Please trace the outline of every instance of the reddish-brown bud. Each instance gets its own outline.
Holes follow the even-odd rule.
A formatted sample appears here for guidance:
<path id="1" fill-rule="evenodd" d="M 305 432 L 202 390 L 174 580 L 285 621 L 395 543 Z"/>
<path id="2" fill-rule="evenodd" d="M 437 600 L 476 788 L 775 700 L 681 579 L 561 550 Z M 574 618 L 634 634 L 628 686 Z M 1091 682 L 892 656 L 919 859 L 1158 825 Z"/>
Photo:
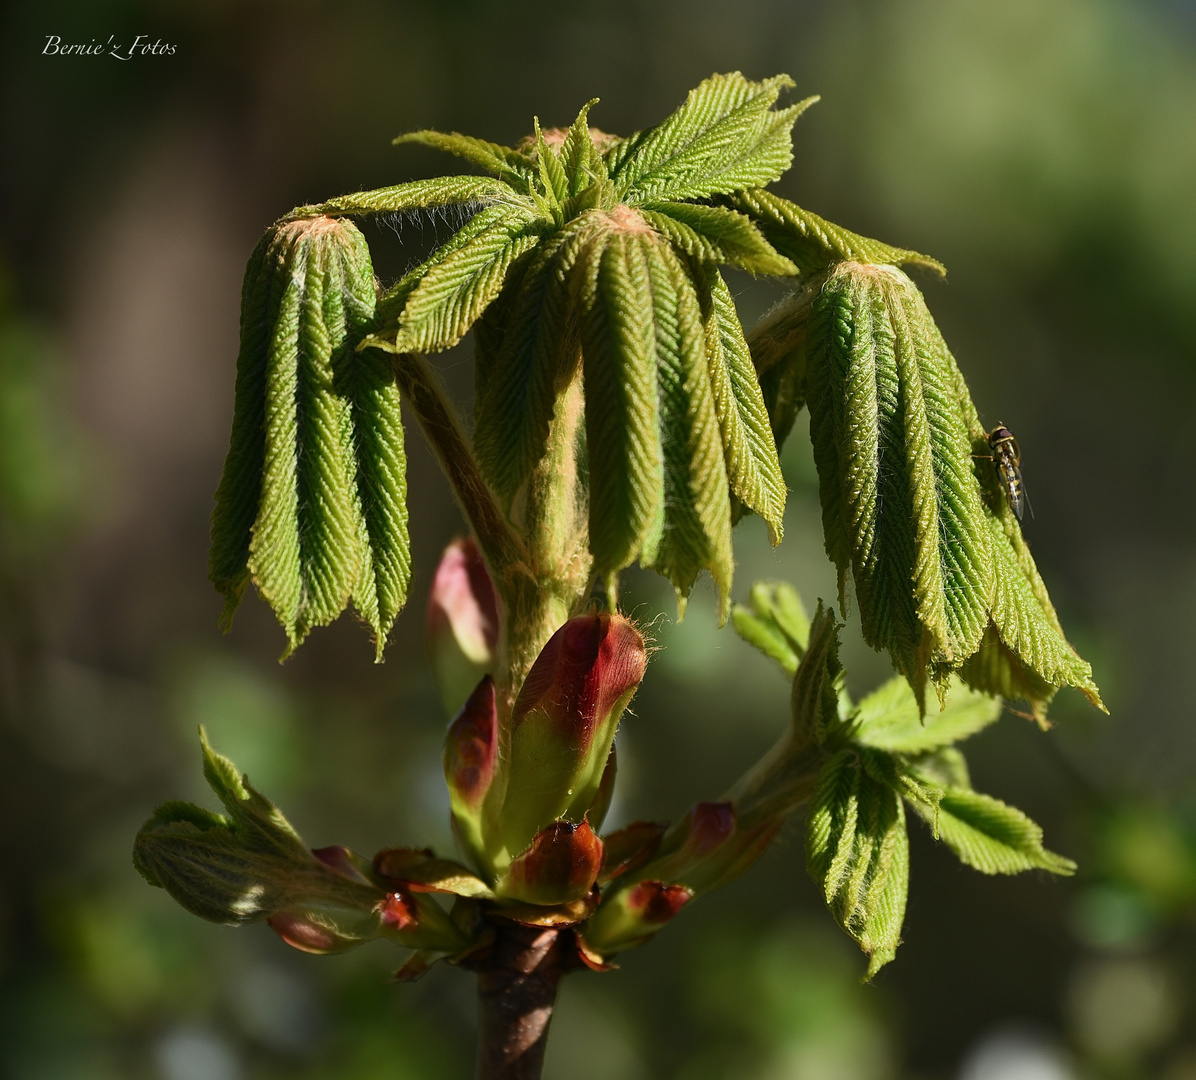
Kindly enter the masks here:
<path id="1" fill-rule="evenodd" d="M 603 861 L 604 844 L 585 821 L 577 825 L 562 821 L 549 825 L 537 834 L 528 848 L 514 859 L 496 886 L 496 892 L 504 898 L 540 905 L 565 904 L 585 898 L 594 885 Z"/>
<path id="2" fill-rule="evenodd" d="M 604 956 L 643 944 L 671 920 L 694 895 L 693 890 L 681 884 L 668 885 L 658 880 L 645 880 L 616 892 L 604 901 L 585 928 L 585 940 L 590 949 Z"/>
<path id="3" fill-rule="evenodd" d="M 429 596 L 425 619 L 427 648 L 437 687 L 448 711 L 454 712 L 483 675 L 492 669 L 499 628 L 497 597 L 478 547 L 471 538 L 453 540 L 446 548 L 436 572 Z"/>
<path id="4" fill-rule="evenodd" d="M 620 717 L 644 675 L 647 656 L 643 638 L 632 622 L 622 616 L 605 613 L 570 618 L 550 639 L 535 662 L 515 702 L 511 723 L 509 776 L 501 814 L 502 841 L 508 853 L 522 851 L 542 827 L 561 818 L 580 823 L 596 801 Z"/>
<path id="5" fill-rule="evenodd" d="M 345 939 L 340 937 L 331 929 L 301 916 L 288 913 L 277 913 L 266 920 L 271 929 L 287 944 L 301 951 L 316 954 L 327 954 L 342 951 L 361 943 L 359 939 Z"/>

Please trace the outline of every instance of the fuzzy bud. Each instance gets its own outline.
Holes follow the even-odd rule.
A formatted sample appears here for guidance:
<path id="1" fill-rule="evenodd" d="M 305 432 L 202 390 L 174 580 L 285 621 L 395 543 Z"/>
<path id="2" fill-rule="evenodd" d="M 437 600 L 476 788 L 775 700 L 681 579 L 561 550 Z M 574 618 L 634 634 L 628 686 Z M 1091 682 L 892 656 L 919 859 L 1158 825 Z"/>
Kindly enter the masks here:
<path id="1" fill-rule="evenodd" d="M 642 635 L 627 618 L 606 613 L 573 617 L 554 634 L 536 660 L 515 702 L 511 722 L 509 771 L 500 824 L 502 842 L 508 852 L 522 852 L 541 829 L 559 819 L 580 823 L 597 801 L 620 717 L 644 676 L 647 655 Z"/>

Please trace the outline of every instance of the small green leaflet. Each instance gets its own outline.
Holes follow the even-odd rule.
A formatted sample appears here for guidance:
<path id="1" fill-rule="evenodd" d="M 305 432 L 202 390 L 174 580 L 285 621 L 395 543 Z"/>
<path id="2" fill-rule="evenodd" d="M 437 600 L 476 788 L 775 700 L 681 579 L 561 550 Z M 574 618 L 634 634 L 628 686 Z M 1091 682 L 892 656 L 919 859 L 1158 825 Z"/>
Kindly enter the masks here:
<path id="1" fill-rule="evenodd" d="M 986 874 L 1012 874 L 1028 870 L 1040 869 L 1062 875 L 1075 873 L 1075 862 L 1044 849 L 1042 829 L 1022 812 L 996 799 L 965 788 L 948 786 L 943 791 L 934 812 L 923 804 L 911 800 L 911 806 L 927 820 L 936 819 L 939 839 L 952 849 L 962 862 Z"/>
<path id="2" fill-rule="evenodd" d="M 796 590 L 784 583 L 757 582 L 751 587 L 748 605 L 734 605 L 731 617 L 734 628 L 744 640 L 777 662 L 791 679 L 796 674 L 801 657 L 804 653 L 810 636 L 810 622 Z"/>
<path id="3" fill-rule="evenodd" d="M 823 768 L 811 802 L 807 822 L 807 867 L 836 920 L 870 958 L 866 978 L 871 978 L 894 957 L 900 938 L 908 893 L 909 849 L 902 798 L 889 787 L 877 781 L 863 766 L 858 751 L 848 746 L 833 756 Z"/>
<path id="4" fill-rule="evenodd" d="M 899 754 L 920 754 L 962 741 L 996 721 L 1002 712 L 999 700 L 966 688 L 954 679 L 945 707 L 940 711 L 930 710 L 923 718 L 917 701 L 905 678 L 895 677 L 859 702 L 856 714 L 856 740 L 862 744 Z"/>
<path id="5" fill-rule="evenodd" d="M 798 116 L 815 98 L 775 113 L 772 108 L 782 90 L 794 84 L 786 75 L 756 83 L 736 73 L 712 76 L 689 93 L 685 103 L 657 127 L 626 140 L 608 154 L 607 165 L 624 201 L 633 204 L 650 200 L 698 199 L 747 187 L 761 187 L 778 179 L 792 162 L 791 129 Z"/>

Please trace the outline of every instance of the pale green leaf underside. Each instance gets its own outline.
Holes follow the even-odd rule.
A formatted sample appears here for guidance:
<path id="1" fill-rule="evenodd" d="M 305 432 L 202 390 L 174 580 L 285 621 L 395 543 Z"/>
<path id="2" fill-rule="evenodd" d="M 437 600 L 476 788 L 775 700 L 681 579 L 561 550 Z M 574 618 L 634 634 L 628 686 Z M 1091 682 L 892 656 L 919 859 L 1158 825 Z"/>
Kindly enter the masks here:
<path id="1" fill-rule="evenodd" d="M 898 677 L 889 680 L 861 701 L 856 714 L 856 740 L 865 745 L 895 753 L 920 754 L 962 741 L 994 722 L 1000 716 L 1000 702 L 989 696 L 970 690 L 953 679 L 945 708 L 940 711 L 930 710 L 923 719 L 917 701 L 906 679 Z"/>
<path id="2" fill-rule="evenodd" d="M 661 202 L 639 207 L 640 214 L 682 253 L 702 262 L 729 264 L 756 274 L 791 275 L 797 272 L 796 266 L 773 249 L 749 218 L 725 208 L 678 202 Z"/>
<path id="3" fill-rule="evenodd" d="M 1042 829 L 1022 812 L 994 798 L 964 788 L 948 787 L 943 793 L 937 807 L 937 835 L 965 864 L 986 874 L 1012 874 L 1040 868 L 1064 876 L 1075 872 L 1075 864 L 1070 860 L 1046 850 L 1042 843 Z M 914 809 L 929 820 L 931 811 L 917 802 L 910 802 Z"/>

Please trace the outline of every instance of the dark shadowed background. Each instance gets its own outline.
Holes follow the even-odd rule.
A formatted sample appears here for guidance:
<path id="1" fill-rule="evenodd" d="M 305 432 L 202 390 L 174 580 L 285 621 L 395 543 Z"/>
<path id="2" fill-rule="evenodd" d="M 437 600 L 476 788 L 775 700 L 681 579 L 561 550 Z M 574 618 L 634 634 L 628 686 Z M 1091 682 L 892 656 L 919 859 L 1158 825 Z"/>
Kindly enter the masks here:
<path id="1" fill-rule="evenodd" d="M 834 927 L 804 871 L 799 823 L 739 882 L 696 906 L 614 973 L 567 980 L 547 1064 L 552 1080 L 914 1080 L 1195 1080 L 1196 1067 L 1196 731 L 1189 687 L 1196 649 L 1193 455 L 1196 435 L 1196 10 L 1187 0 L 941 0 L 550 3 L 212 0 L 18 0 L 1 15 L 0 279 L 0 1075 L 18 1080 L 373 1080 L 468 1077 L 473 1046 L 473 979 L 443 968 L 410 987 L 387 981 L 400 956 L 384 943 L 328 959 L 294 954 L 262 926 L 237 931 L 198 922 L 139 879 L 128 860 L 135 829 L 166 796 L 202 799 L 196 724 L 282 806 L 313 846 L 342 843 L 367 852 L 398 843 L 450 845 L 439 759 L 443 717 L 424 662 L 421 611 L 435 558 L 462 522 L 414 427 L 408 430 L 415 589 L 381 668 L 350 618 L 317 633 L 281 668 L 282 634 L 261 602 L 248 598 L 228 638 L 216 630 L 220 601 L 205 579 L 208 517 L 230 426 L 241 268 L 262 228 L 292 205 L 459 168 L 425 147 L 391 148 L 393 134 L 428 126 L 511 143 L 540 122 L 563 126 L 594 95 L 593 124 L 621 134 L 658 121 L 711 71 L 790 72 L 800 94 L 824 97 L 796 126 L 794 166 L 780 192 L 849 228 L 941 257 L 950 279 L 921 282 L 986 420 L 1017 432 L 1035 515 L 1025 529 L 1072 640 L 1092 660 L 1112 716 L 1098 715 L 1070 690 L 1058 697 L 1049 735 L 1012 715 L 968 746 L 977 785 L 1024 808 L 1046 826 L 1048 846 L 1080 860 L 1076 879 L 983 879 L 917 833 L 905 945 L 872 986 L 859 985 L 864 960 Z M 705 585 L 681 626 L 663 582 L 635 574 L 630 595 L 663 644 L 621 735 L 617 818 L 678 817 L 694 799 L 718 797 L 787 720 L 782 677 L 715 622 Z M 757 577 L 789 577 L 809 601 L 832 596 L 803 421 L 783 453 L 791 494 L 785 544 L 771 551 L 757 520 L 739 528 L 737 596 Z M 379 273 L 392 279 L 438 237 L 436 221 L 401 220 L 369 231 Z M 138 34 L 176 47 L 164 56 L 44 55 L 47 40 L 128 48 Z M 888 675 L 851 633 L 843 655 L 857 693 Z M 471 395 L 470 340 L 437 362 L 464 409 Z M 748 324 L 783 291 L 743 276 L 732 281 Z"/>

